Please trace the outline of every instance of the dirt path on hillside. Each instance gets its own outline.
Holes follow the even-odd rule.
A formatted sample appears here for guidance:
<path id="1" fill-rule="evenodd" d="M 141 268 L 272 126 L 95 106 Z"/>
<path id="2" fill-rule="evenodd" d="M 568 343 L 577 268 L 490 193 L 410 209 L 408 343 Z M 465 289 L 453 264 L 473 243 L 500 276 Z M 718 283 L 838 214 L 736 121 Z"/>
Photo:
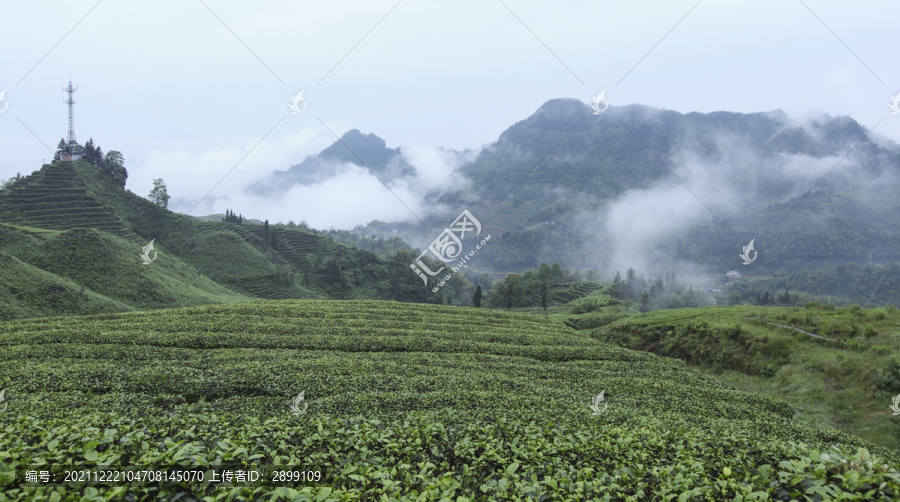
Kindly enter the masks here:
<path id="1" fill-rule="evenodd" d="M 767 324 L 769 324 L 781 327 L 786 328 L 809 335 L 809 336 L 825 340 L 833 341 L 833 339 L 822 336 L 802 329 L 787 325 L 766 321 Z M 759 318 L 753 317 L 751 319 L 757 319 Z"/>

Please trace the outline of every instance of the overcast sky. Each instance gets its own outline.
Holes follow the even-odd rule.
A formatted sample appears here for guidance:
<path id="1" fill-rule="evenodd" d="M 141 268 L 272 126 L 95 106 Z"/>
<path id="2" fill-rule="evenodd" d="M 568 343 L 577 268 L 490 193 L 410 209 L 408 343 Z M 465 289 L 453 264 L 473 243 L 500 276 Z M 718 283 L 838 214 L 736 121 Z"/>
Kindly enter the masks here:
<path id="1" fill-rule="evenodd" d="M 813 0 L 746 1 L 678 0 L 636 2 L 488 0 L 267 1 L 263 6 L 228 0 L 129 2 L 120 0 L 0 2 L 0 91 L 6 89 L 0 120 L 0 178 L 36 171 L 66 133 L 67 122 L 62 85 L 70 79 L 77 85 L 76 134 L 81 144 L 91 136 L 103 149 L 123 152 L 129 172 L 128 189 L 145 197 L 154 178 L 164 177 L 173 198 L 169 209 L 199 215 L 233 209 L 255 218 L 306 220 L 318 227 L 347 227 L 374 219 L 409 219 L 409 212 L 377 182 L 361 172 L 295 193 L 286 201 L 260 201 L 243 194 L 243 188 L 275 169 L 285 169 L 325 147 L 351 127 L 383 137 L 389 146 L 478 148 L 552 98 L 573 97 L 587 102 L 603 88 L 610 106 L 636 103 L 683 112 L 782 110 L 799 118 L 817 112 L 852 116 L 868 128 L 880 122 L 874 134 L 899 140 L 900 116 L 891 116 L 888 103 L 900 90 L 900 66 L 897 62 L 899 5 L 887 0 L 862 2 Z M 304 88 L 308 109 L 292 116 L 288 104 Z M 447 164 L 420 169 L 452 170 Z M 362 209 L 345 209 L 349 199 Z"/>

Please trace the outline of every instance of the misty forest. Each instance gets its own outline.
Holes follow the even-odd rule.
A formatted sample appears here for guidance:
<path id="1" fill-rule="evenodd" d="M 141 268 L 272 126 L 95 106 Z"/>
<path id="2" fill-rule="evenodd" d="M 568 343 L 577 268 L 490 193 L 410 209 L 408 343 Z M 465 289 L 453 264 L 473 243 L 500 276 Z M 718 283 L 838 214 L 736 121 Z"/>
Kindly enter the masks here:
<path id="1" fill-rule="evenodd" d="M 364 59 L 354 45 L 320 82 L 279 101 L 272 124 L 250 140 L 229 136 L 263 109 L 252 92 L 208 90 L 224 106 L 188 105 L 180 93 L 167 90 L 166 136 L 133 139 L 131 128 L 158 120 L 159 108 L 123 106 L 119 81 L 109 76 L 62 88 L 66 106 L 33 104 L 59 98 L 58 90 L 12 85 L 0 94 L 0 142 L 9 153 L 0 167 L 0 500 L 516 501 L 757 501 L 900 500 L 900 142 L 853 114 L 764 108 L 751 92 L 731 109 L 679 100 L 676 109 L 607 98 L 630 84 L 672 75 L 652 68 L 669 60 L 650 51 L 633 67 L 618 53 L 610 58 L 639 73 L 588 98 L 528 86 L 508 91 L 515 115 L 479 109 L 467 118 L 488 141 L 457 149 L 454 92 L 431 92 L 434 117 L 416 118 L 405 104 L 373 121 L 364 108 L 379 110 L 381 88 L 342 74 Z M 260 26 L 284 34 L 270 13 L 243 18 L 216 2 L 199 8 L 272 86 L 281 70 Z M 565 62 L 564 32 L 523 30 L 548 59 L 565 78 L 580 78 Z M 327 92 L 346 92 L 350 81 L 360 116 L 328 117 Z M 365 52 L 413 7 L 400 5 L 357 44 Z M 505 23 L 536 24 L 523 5 L 500 2 Z M 192 114 L 208 114 L 209 132 L 184 132 Z M 62 64 L 53 50 L 26 83 Z M 415 132 L 431 128 L 449 136 L 427 146 Z M 170 69 L 147 52 L 148 73 Z M 384 76 L 400 58 L 370 63 Z M 59 51 L 86 45 L 63 37 Z M 449 52 L 436 52 L 442 64 L 454 64 Z M 223 147 L 216 133 L 242 144 Z M 900 116 L 900 92 L 889 106 Z M 853 81 L 844 73 L 826 83 Z M 673 103 L 687 87 L 672 89 Z"/>

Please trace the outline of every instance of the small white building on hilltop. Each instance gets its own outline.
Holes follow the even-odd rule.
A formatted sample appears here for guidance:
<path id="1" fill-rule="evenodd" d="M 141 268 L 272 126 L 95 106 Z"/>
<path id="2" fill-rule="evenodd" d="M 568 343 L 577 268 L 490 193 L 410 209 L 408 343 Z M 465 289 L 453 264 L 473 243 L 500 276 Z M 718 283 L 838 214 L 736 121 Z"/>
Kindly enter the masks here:
<path id="1" fill-rule="evenodd" d="M 734 270 L 727 272 L 727 276 L 730 278 L 740 278 L 742 277 L 741 273 L 737 270 Z"/>

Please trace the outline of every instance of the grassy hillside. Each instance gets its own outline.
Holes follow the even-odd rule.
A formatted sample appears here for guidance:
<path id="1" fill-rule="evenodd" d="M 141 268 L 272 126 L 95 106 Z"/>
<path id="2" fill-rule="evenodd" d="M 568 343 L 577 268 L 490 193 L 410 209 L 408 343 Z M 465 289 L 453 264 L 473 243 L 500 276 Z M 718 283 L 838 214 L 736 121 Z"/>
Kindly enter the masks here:
<path id="1" fill-rule="evenodd" d="M 0 319 L 119 312 L 181 305 L 185 306 L 244 301 L 251 299 L 225 288 L 192 269 L 176 258 L 168 257 L 145 267 L 139 256 L 142 248 L 129 241 L 103 231 L 77 228 L 61 232 L 46 231 L 0 224 L 0 258 L 5 264 L 0 270 Z M 166 249 L 157 247 L 158 252 L 165 254 Z"/>
<path id="2" fill-rule="evenodd" d="M 248 300 L 254 298 L 279 299 L 331 298 L 336 299 L 382 299 L 438 303 L 471 298 L 470 287 L 445 288 L 438 296 L 430 293 L 409 270 L 411 250 L 396 258 L 386 258 L 336 242 L 325 235 L 272 224 L 267 235 L 263 225 L 203 221 L 166 210 L 122 188 L 121 184 L 85 161 L 51 163 L 0 191 L 0 255 L 11 264 L 0 277 L 0 319 L 96 313 L 153 308 L 168 308 Z M 159 258 L 150 266 L 143 266 L 139 256 L 148 241 L 153 240 Z"/>
<path id="3" fill-rule="evenodd" d="M 81 500 L 84 495 L 95 498 L 171 499 L 176 492 L 194 498 L 291 500 L 303 493 L 316 500 L 430 499 L 463 500 L 668 500 L 833 498 L 849 492 L 867 500 L 890 500 L 900 496 L 900 462 L 887 451 L 840 432 L 817 429 L 792 419 L 793 412 L 783 403 L 728 387 L 678 361 L 618 347 L 576 334 L 561 323 L 489 310 L 386 302 L 269 301 L 83 317 L 10 321 L 0 324 L 3 363 L 0 367 L 0 389 L 6 389 L 8 409 L 0 417 L 0 486 L 10 500 Z M 29 465 L 59 462 L 82 468 L 93 465 L 204 468 L 218 466 L 279 465 L 321 473 L 320 482 L 228 485 L 183 482 L 54 486 L 26 485 L 22 471 Z M 303 414 L 291 414 L 290 401 L 304 392 Z M 602 391 L 606 395 L 597 415 L 590 410 L 591 399 Z"/>
<path id="4" fill-rule="evenodd" d="M 446 302 L 450 292 L 449 287 L 439 295 L 429 293 L 409 269 L 412 259 L 405 256 L 401 259 L 383 259 L 375 254 L 338 243 L 324 235 L 271 224 L 268 240 L 261 225 L 249 223 L 245 225 L 217 222 L 205 222 L 160 208 L 143 198 L 122 190 L 103 176 L 99 176 L 90 164 L 79 162 L 72 166 L 91 190 L 116 209 L 116 213 L 129 228 L 146 240 L 154 239 L 176 256 L 217 282 L 245 295 L 271 299 L 329 298 L 334 299 L 380 299 L 422 302 Z M 464 295 L 457 295 L 454 299 L 458 302 Z"/>
<path id="5" fill-rule="evenodd" d="M 894 396 L 900 392 L 900 311 L 892 307 L 881 309 L 839 308 L 810 304 L 808 308 L 750 307 L 745 306 L 663 310 L 625 318 L 598 329 L 592 334 L 592 338 L 688 361 L 708 370 L 719 379 L 748 391 L 767 394 L 784 400 L 797 410 L 796 419 L 815 425 L 845 431 L 892 449 L 900 449 L 900 422 L 889 407 Z"/>
<path id="6" fill-rule="evenodd" d="M 68 314 L 72 315 L 121 312 L 131 310 L 129 306 L 85 289 L 76 283 L 23 262 L 15 257 L 0 250 L 0 320 L 33 317 L 41 317 Z"/>

